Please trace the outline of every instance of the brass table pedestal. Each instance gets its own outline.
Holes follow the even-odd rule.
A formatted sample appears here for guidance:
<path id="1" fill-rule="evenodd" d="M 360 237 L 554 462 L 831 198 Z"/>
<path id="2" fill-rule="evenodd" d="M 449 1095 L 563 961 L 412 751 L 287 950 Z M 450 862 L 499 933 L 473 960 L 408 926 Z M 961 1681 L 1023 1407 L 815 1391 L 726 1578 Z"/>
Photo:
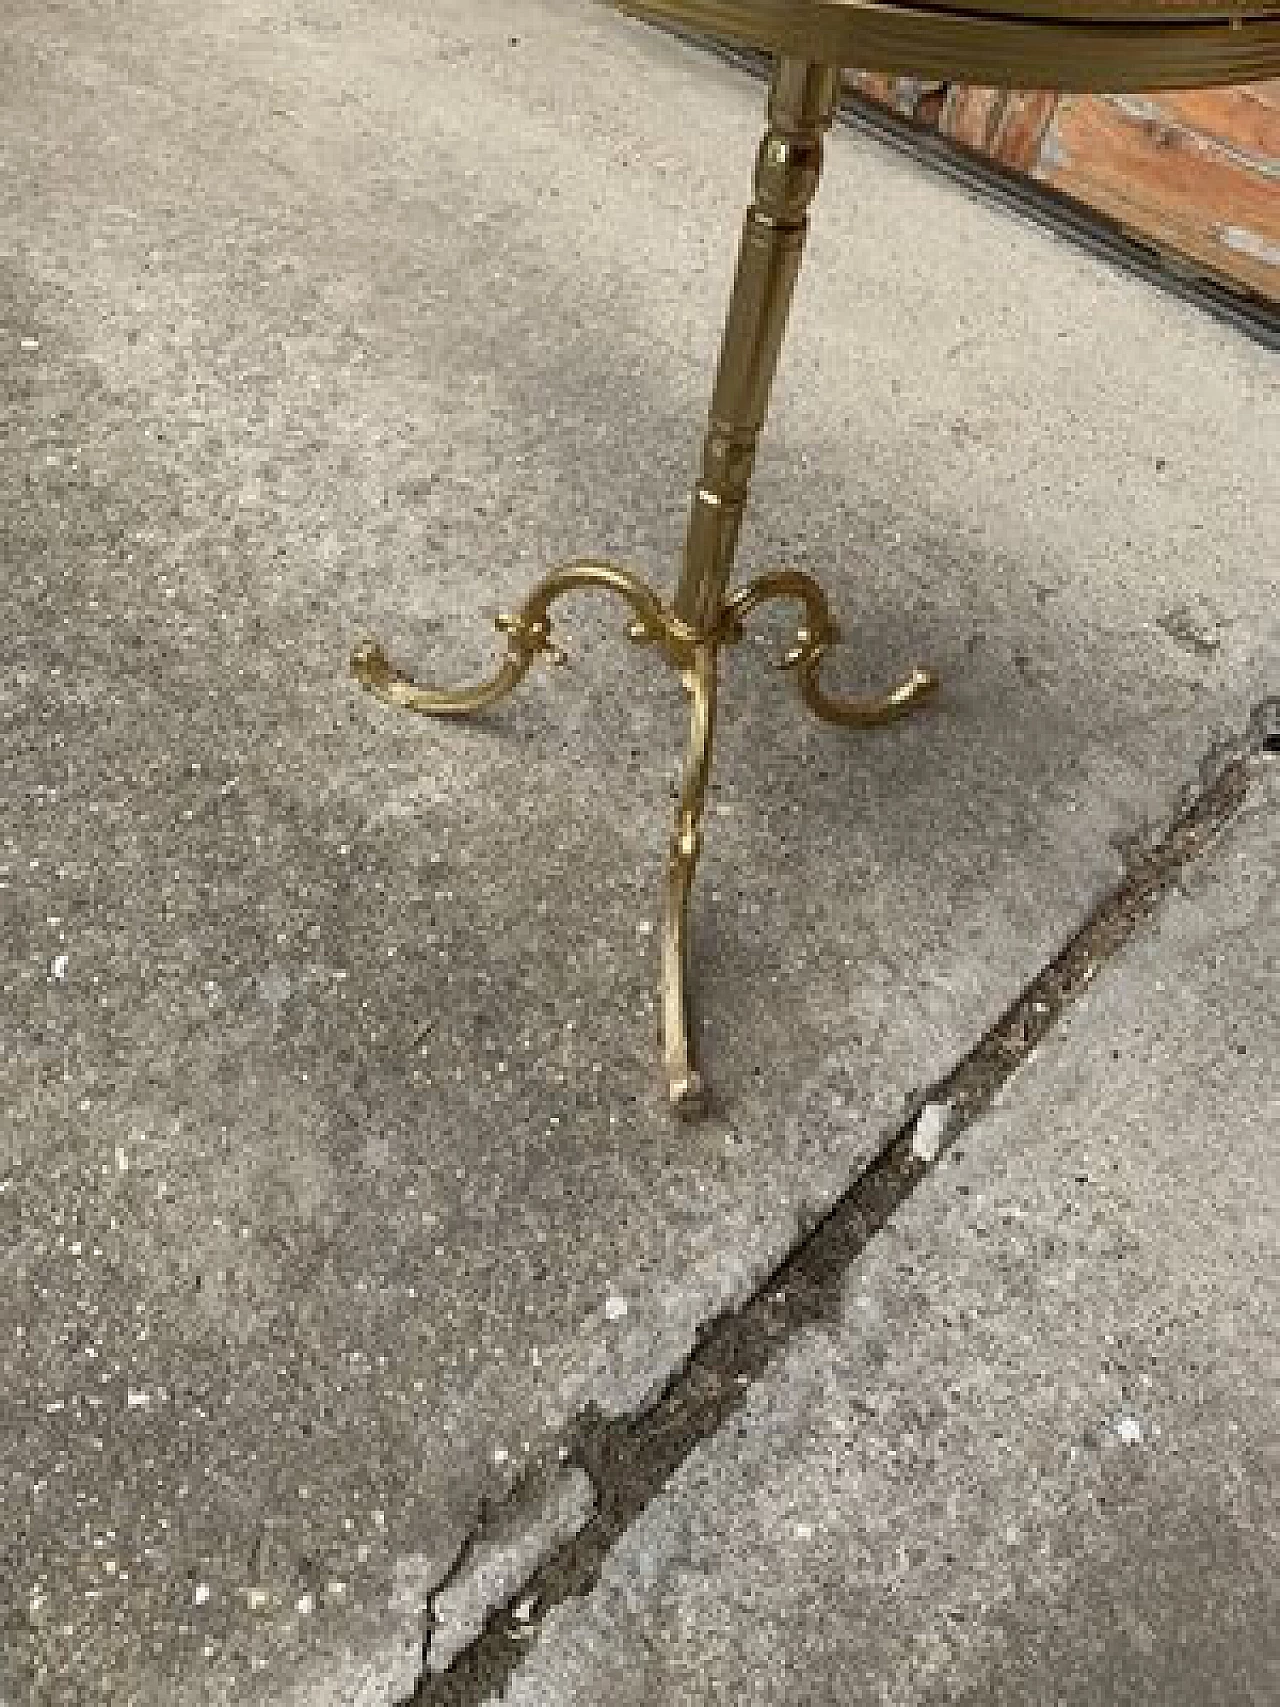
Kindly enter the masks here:
<path id="1" fill-rule="evenodd" d="M 390 704 L 433 715 L 463 715 L 494 703 L 516 686 L 539 655 L 560 656 L 551 639 L 550 606 L 562 593 L 597 587 L 617 593 L 632 610 L 631 635 L 679 671 L 692 700 L 691 731 L 669 860 L 662 937 L 661 1039 L 671 1101 L 683 1113 L 704 1106 L 688 1019 L 687 912 L 697 860 L 713 740 L 719 651 L 739 637 L 746 617 L 767 600 L 788 599 L 800 606 L 800 627 L 784 665 L 795 670 L 804 702 L 819 718 L 850 727 L 881 724 L 915 707 L 936 685 L 928 671 L 916 670 L 883 696 L 853 702 L 828 697 L 819 681 L 823 653 L 837 637 L 824 594 L 810 575 L 784 568 L 730 592 L 736 543 L 821 164 L 822 140 L 837 107 L 843 65 L 918 76 L 1011 86 L 1114 91 L 1198 86 L 1280 76 L 1280 0 L 1007 0 L 990 12 L 991 0 L 614 0 L 621 10 L 766 50 L 776 55 L 766 131 L 756 163 L 754 201 L 746 217 L 676 595 L 669 605 L 626 569 L 594 561 L 571 562 L 539 582 L 516 615 L 498 618 L 508 640 L 507 656 L 490 681 L 455 692 L 419 686 L 370 642 L 352 657 L 354 674 Z"/>
<path id="2" fill-rule="evenodd" d="M 819 679 L 823 655 L 838 636 L 826 599 L 814 578 L 793 568 L 762 575 L 731 594 L 729 585 L 748 486 L 805 238 L 807 211 L 819 181 L 823 135 L 833 118 L 840 87 L 839 71 L 786 57 L 778 60 L 770 92 L 767 129 L 756 160 L 754 201 L 747 215 L 724 334 L 698 481 L 694 488 L 681 577 L 673 603 L 667 603 L 629 570 L 599 561 L 574 561 L 539 581 L 516 614 L 497 618 L 508 652 L 491 680 L 451 691 L 424 686 L 389 661 L 377 643 L 365 643 L 352 657 L 352 672 L 370 691 L 394 706 L 430 715 L 464 715 L 492 705 L 514 689 L 540 655 L 564 661 L 551 638 L 550 607 L 558 597 L 583 588 L 606 589 L 631 607 L 630 637 L 679 671 L 691 700 L 691 728 L 667 869 L 661 939 L 661 1043 L 671 1103 L 682 1114 L 698 1114 L 706 1103 L 689 1024 L 687 926 L 689 896 L 702 842 L 702 820 L 712 752 L 720 651 L 740 638 L 746 618 L 767 600 L 788 599 L 800 608 L 795 643 L 782 662 L 796 674 L 804 704 L 822 720 L 856 728 L 884 723 L 910 710 L 932 691 L 935 678 L 919 668 L 883 696 L 854 701 L 829 697 Z"/>

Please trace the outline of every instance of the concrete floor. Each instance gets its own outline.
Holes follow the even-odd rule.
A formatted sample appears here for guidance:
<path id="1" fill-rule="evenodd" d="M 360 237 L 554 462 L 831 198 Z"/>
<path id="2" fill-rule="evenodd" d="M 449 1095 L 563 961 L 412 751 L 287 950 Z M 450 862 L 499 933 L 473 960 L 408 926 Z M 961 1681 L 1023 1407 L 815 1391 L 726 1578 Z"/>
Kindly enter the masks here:
<path id="1" fill-rule="evenodd" d="M 929 715 L 865 739 L 807 723 L 765 663 L 784 639 L 777 625 L 731 660 L 694 930 L 713 1118 L 693 1129 L 671 1125 L 653 1052 L 654 911 L 685 717 L 677 684 L 621 640 L 622 612 L 585 599 L 562 622 L 574 662 L 477 724 L 435 725 L 385 712 L 347 680 L 348 649 L 371 630 L 442 675 L 480 670 L 492 650 L 487 617 L 557 559 L 603 551 L 671 582 L 763 101 L 751 80 L 585 1 L 221 0 L 194 8 L 8 0 L 0 72 L 0 544 L 6 600 L 0 652 L 0 1696 L 16 1704 L 397 1701 L 420 1674 L 423 1613 L 485 1510 L 545 1463 L 550 1511 L 526 1526 L 531 1554 L 583 1520 L 587 1494 L 554 1468 L 574 1417 L 637 1408 L 680 1366 L 701 1324 L 749 1290 L 865 1166 L 916 1095 L 965 1051 L 1245 732 L 1277 680 L 1280 403 L 1271 358 L 1222 328 L 849 134 L 836 134 L 742 548 L 747 567 L 801 561 L 825 578 L 849 636 L 837 673 L 857 685 L 926 657 L 946 684 Z"/>
<path id="2" fill-rule="evenodd" d="M 1099 976 L 1087 999 L 1006 1089 L 997 1112 L 970 1129 L 849 1274 L 838 1321 L 801 1339 L 750 1394 L 738 1421 L 701 1447 L 617 1546 L 592 1597 L 553 1610 L 505 1699 L 510 1707 L 711 1707 L 917 1707 L 1243 1707 L 1280 1698 L 1280 1169 L 1280 1075 L 1272 1042 L 1280 1019 L 1280 765 L 1273 759 L 1245 813 L 1171 900 L 1150 936 Z"/>

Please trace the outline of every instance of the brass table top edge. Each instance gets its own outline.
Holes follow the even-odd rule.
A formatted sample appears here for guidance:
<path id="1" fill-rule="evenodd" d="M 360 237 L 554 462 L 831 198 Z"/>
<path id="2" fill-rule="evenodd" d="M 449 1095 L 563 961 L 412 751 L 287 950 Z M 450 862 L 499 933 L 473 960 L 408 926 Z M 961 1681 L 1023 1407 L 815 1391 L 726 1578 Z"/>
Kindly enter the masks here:
<path id="1" fill-rule="evenodd" d="M 910 6 L 886 0 L 610 0 L 617 10 L 635 17 L 675 25 L 766 51 L 836 66 L 975 83 L 1076 92 L 1118 92 L 1250 82 L 1280 75 L 1280 0 L 1252 0 L 1238 8 L 1219 0 L 1138 0 L 1130 7 L 1117 0 L 1005 0 L 1005 10 L 980 11 L 977 0 L 917 0 Z"/>

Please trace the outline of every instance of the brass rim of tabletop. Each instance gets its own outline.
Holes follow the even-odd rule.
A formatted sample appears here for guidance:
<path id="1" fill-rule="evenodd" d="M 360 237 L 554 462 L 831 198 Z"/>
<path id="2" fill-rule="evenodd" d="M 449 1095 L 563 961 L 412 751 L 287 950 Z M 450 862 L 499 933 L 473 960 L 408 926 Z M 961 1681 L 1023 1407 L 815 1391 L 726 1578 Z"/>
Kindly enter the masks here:
<path id="1" fill-rule="evenodd" d="M 1006 0 L 1002 14 L 980 10 L 981 0 L 923 0 L 910 6 L 864 0 L 614 0 L 621 11 L 820 64 L 995 85 L 1075 91 L 1121 91 L 1226 84 L 1280 76 L 1280 0 L 1256 0 L 1242 7 L 1188 0 Z"/>

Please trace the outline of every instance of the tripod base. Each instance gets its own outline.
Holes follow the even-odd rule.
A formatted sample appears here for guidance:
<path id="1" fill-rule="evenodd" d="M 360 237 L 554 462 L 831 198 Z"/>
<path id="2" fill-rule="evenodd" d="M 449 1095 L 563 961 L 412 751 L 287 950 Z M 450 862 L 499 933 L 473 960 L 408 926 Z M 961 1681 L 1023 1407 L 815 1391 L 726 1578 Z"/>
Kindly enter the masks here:
<path id="1" fill-rule="evenodd" d="M 794 642 L 780 662 L 780 668 L 795 671 L 804 705 L 821 720 L 850 728 L 884 725 L 918 706 L 937 686 L 931 673 L 917 668 L 882 696 L 844 700 L 827 694 L 820 681 L 824 653 L 839 637 L 824 592 L 811 575 L 789 568 L 754 578 L 723 602 L 717 621 L 704 633 L 691 628 L 633 572 L 601 561 L 576 561 L 551 572 L 535 586 L 516 614 L 498 616 L 497 627 L 507 638 L 507 653 L 492 677 L 471 687 L 440 689 L 425 686 L 389 661 L 377 643 L 367 643 L 352 655 L 352 673 L 368 690 L 389 704 L 426 715 L 455 716 L 478 712 L 500 701 L 520 683 L 537 657 L 563 664 L 565 656 L 551 639 L 550 607 L 557 598 L 575 590 L 602 589 L 620 596 L 633 612 L 627 633 L 634 643 L 651 647 L 679 673 L 690 698 L 690 731 L 668 860 L 661 937 L 661 1045 L 670 1101 L 681 1115 L 696 1116 L 705 1108 L 705 1087 L 695 1060 L 689 1016 L 688 901 L 702 845 L 702 824 L 713 748 L 720 651 L 742 639 L 746 619 L 764 604 L 780 599 L 796 602 L 802 611 Z"/>

